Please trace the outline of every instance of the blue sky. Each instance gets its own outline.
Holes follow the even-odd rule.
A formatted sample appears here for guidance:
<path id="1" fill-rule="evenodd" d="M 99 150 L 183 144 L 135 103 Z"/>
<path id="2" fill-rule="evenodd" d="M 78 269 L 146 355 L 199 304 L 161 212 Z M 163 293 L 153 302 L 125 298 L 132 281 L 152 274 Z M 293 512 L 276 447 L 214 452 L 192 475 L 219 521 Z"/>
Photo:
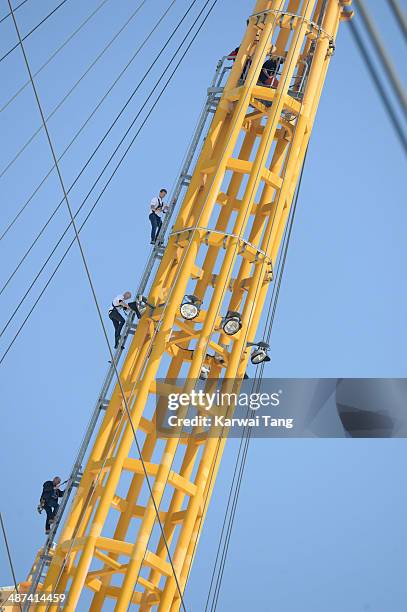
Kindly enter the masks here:
<path id="1" fill-rule="evenodd" d="M 342 24 L 312 136 L 272 337 L 272 361 L 265 370 L 268 377 L 406 377 L 406 239 L 405 166 L 401 149 L 346 27 Z M 403 440 L 370 441 L 328 440 L 255 440 L 250 448 L 219 605 L 221 610 L 262 610 L 330 612 L 401 612 L 407 606 L 407 589 L 404 578 L 406 531 L 403 509 L 406 505 L 405 446 Z M 67 475 L 104 375 L 108 355 L 77 249 L 72 251 L 0 369 L 2 397 L 1 502 L 18 576 L 24 578 L 43 539 L 43 520 L 34 512 L 42 482 L 57 472 Z M 161 186 L 173 184 L 218 59 L 240 42 L 253 2 L 220 1 L 81 236 L 102 309 L 118 291 L 136 288 L 148 250 L 148 202 Z M 59 154 L 116 76 L 169 1 L 148 2 L 48 124 Z M 109 1 L 38 77 L 38 88 L 47 115 L 135 9 L 136 3 L 129 0 Z M 178 0 L 161 29 L 143 51 L 60 164 L 66 184 L 70 183 L 189 3 Z M 185 599 L 192 610 L 204 610 L 214 550 L 225 508 L 224 490 L 230 483 L 236 446 L 233 442 L 225 456 Z M 51 165 L 50 153 L 42 133 L 0 180 L 1 198 L 0 228 L 5 227 Z M 52 175 L 0 246 L 3 282 L 61 196 L 56 176 Z M 34 71 L 100 2 L 70 0 L 25 43 Z M 0 172 L 41 122 L 31 90 L 27 88 L 0 116 L 1 141 Z M 4 325 L 68 218 L 64 206 L 29 258 L 0 299 L 0 322 Z M 76 208 L 160 72 L 163 62 L 155 69 L 71 195 Z M 371 10 L 401 75 L 404 50 L 400 34 L 384 0 L 377 1 Z M 0 64 L 2 105 L 28 78 L 18 49 Z M 54 0 L 31 0 L 15 13 L 24 34 L 57 4 Z M 0 24 L 1 53 L 16 43 L 11 19 Z M 32 297 L 0 341 L 2 354 L 32 302 Z M 11 578 L 3 553 L 0 557 L 0 584 L 10 584 Z M 6 0 L 0 1 L 0 16 L 8 12 Z"/>

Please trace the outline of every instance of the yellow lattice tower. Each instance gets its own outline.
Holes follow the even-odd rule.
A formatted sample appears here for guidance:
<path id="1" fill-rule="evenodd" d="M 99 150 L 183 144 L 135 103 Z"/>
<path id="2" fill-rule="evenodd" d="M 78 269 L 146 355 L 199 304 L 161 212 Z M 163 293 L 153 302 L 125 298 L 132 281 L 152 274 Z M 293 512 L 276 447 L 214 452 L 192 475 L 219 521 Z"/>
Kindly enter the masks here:
<path id="1" fill-rule="evenodd" d="M 67 592 L 66 610 L 82 609 L 80 599 L 84 589 L 94 593 L 90 610 L 101 610 L 107 598 L 116 600 L 116 610 L 124 612 L 132 602 L 143 610 L 177 611 L 181 604 L 179 589 L 184 590 L 226 440 L 214 437 L 162 438 L 156 430 L 153 409 L 161 392 L 173 390 L 172 381 L 183 376 L 188 391 L 199 377 L 203 365 L 210 367 L 210 378 L 243 379 L 249 356 L 248 342 L 254 340 L 278 253 L 313 124 L 344 5 L 351 3 L 337 0 L 258 0 L 220 101 L 147 300 L 153 307 L 140 320 L 120 374 L 134 426 L 141 442 L 143 463 L 136 454 L 133 432 L 125 412 L 120 389 L 116 386 L 91 451 L 84 473 L 58 543 L 42 589 L 46 592 Z M 258 85 L 259 73 L 270 52 L 283 68 L 276 88 Z M 199 315 L 193 322 L 182 319 L 179 308 L 185 294 L 193 294 L 203 302 Z M 220 324 L 227 311 L 239 311 L 243 327 L 234 336 L 226 336 Z M 145 469 L 152 486 L 153 500 L 146 486 Z M 165 535 L 163 539 L 157 520 L 157 506 Z"/>

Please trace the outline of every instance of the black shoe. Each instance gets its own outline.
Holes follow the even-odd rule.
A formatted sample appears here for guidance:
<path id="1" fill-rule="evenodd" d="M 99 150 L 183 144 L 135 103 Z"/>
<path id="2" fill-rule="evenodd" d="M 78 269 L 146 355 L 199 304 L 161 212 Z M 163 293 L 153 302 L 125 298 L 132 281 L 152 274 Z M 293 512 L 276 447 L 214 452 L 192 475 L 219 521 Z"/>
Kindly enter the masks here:
<path id="1" fill-rule="evenodd" d="M 155 245 L 155 241 L 150 241 L 151 246 L 152 245 Z"/>
<path id="2" fill-rule="evenodd" d="M 50 529 L 46 529 L 45 532 L 46 535 L 49 535 L 50 531 Z"/>
<path id="3" fill-rule="evenodd" d="M 115 350 L 117 350 L 118 346 L 119 345 L 115 344 L 114 349 Z"/>

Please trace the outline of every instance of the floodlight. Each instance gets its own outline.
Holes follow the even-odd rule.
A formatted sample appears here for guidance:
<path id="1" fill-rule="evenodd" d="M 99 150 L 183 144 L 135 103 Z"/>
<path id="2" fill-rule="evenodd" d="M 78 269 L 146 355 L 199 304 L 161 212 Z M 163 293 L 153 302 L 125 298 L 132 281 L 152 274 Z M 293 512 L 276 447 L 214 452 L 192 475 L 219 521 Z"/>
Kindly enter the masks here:
<path id="1" fill-rule="evenodd" d="M 192 320 L 196 318 L 199 314 L 201 301 L 197 297 L 193 295 L 185 295 L 180 307 L 180 312 L 182 317 L 187 320 Z"/>
<path id="2" fill-rule="evenodd" d="M 222 328 L 225 334 L 229 335 L 233 335 L 237 333 L 241 329 L 242 325 L 241 317 L 240 313 L 233 311 L 228 311 L 222 322 Z"/>
<path id="3" fill-rule="evenodd" d="M 207 380 L 209 375 L 210 370 L 209 366 L 205 365 L 203 365 L 201 369 L 200 376 L 198 377 L 202 380 Z"/>
<path id="4" fill-rule="evenodd" d="M 249 341 L 248 346 L 254 346 L 255 348 L 251 355 L 251 363 L 255 365 L 262 364 L 260 363 L 271 361 L 271 359 L 268 354 L 268 351 L 270 347 L 268 343 L 262 342 L 258 342 L 250 343 Z"/>

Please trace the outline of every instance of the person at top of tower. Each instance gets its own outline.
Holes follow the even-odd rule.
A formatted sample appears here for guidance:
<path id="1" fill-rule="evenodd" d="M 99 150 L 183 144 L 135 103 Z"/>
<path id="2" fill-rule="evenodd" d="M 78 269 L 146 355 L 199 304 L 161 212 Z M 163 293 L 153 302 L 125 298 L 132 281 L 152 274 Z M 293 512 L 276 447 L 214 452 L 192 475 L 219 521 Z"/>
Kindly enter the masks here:
<path id="1" fill-rule="evenodd" d="M 150 203 L 150 207 L 151 211 L 149 217 L 151 225 L 151 240 L 150 244 L 155 244 L 160 231 L 162 226 L 162 214 L 168 212 L 168 207 L 164 203 L 164 199 L 168 191 L 164 188 L 160 190 L 158 197 L 153 197 Z"/>
<path id="2" fill-rule="evenodd" d="M 226 59 L 234 62 L 239 51 L 240 47 L 236 47 L 234 50 L 229 53 L 226 57 Z"/>
<path id="3" fill-rule="evenodd" d="M 276 88 L 278 87 L 279 81 L 276 75 L 279 67 L 279 63 L 278 59 L 273 56 L 277 48 L 274 45 L 271 50 L 270 55 L 263 65 L 259 76 L 258 83 L 263 86 L 267 87 Z"/>
<path id="4" fill-rule="evenodd" d="M 45 533 L 47 536 L 50 532 L 51 523 L 53 523 L 59 507 L 58 498 L 63 497 L 64 491 L 59 490 L 59 486 L 61 483 L 61 478 L 57 476 L 50 480 L 44 482 L 39 504 L 37 509 L 41 513 L 42 509 L 44 509 L 46 513 Z"/>

